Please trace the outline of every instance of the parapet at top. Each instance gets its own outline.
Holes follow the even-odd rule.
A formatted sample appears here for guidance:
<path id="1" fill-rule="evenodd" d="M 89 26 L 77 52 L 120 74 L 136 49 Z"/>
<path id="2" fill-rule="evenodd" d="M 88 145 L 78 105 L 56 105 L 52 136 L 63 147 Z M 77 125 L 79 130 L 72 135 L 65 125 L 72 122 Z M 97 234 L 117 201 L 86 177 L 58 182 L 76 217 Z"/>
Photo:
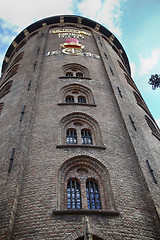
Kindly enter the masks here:
<path id="1" fill-rule="evenodd" d="M 63 25 L 64 23 L 79 24 L 82 26 L 91 28 L 102 34 L 106 37 L 106 41 L 108 38 L 108 42 L 112 43 L 112 47 L 117 53 L 121 55 L 121 57 L 127 68 L 129 73 L 130 73 L 130 68 L 128 59 L 126 54 L 121 44 L 118 40 L 108 29 L 96 22 L 87 18 L 79 16 L 71 15 L 62 15 L 58 16 L 55 16 L 46 18 L 38 21 L 30 25 L 26 28 L 20 33 L 18 35 L 13 41 L 9 47 L 6 53 L 2 66 L 2 75 L 3 73 L 7 67 L 9 61 L 12 54 L 18 45 L 26 38 L 31 34 L 41 28 L 45 26 L 49 26 L 51 25 L 58 24 Z"/>

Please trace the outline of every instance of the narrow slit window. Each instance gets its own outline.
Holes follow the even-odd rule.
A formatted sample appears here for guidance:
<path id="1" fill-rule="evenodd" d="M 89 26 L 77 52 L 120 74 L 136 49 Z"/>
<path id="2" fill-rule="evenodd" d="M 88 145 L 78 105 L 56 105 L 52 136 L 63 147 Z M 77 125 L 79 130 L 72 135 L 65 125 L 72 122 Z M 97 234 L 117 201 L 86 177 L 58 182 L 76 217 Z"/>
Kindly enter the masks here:
<path id="1" fill-rule="evenodd" d="M 68 129 L 67 132 L 66 139 L 66 143 L 69 144 L 77 144 L 77 134 L 75 129 Z"/>
<path id="2" fill-rule="evenodd" d="M 89 129 L 83 129 L 82 128 L 81 133 L 82 144 L 91 145 L 92 145 L 92 138 L 91 133 Z"/>
<path id="3" fill-rule="evenodd" d="M 81 197 L 80 184 L 75 180 L 69 180 L 69 181 L 67 185 L 67 209 L 81 209 Z"/>
<path id="4" fill-rule="evenodd" d="M 101 209 L 100 196 L 98 186 L 95 182 L 96 181 L 87 181 L 86 186 L 87 195 L 87 199 L 88 209 Z"/>

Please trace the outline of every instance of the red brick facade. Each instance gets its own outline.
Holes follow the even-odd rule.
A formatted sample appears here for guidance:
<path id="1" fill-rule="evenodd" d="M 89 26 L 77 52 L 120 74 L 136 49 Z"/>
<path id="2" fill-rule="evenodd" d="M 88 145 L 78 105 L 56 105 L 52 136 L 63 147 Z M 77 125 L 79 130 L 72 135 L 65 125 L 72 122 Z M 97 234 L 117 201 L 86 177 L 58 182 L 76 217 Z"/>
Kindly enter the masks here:
<path id="1" fill-rule="evenodd" d="M 0 239 L 28 239 L 81 240 L 85 238 L 94 240 L 133 239 L 138 240 L 159 239 L 159 217 L 160 201 L 159 184 L 160 180 L 159 175 L 160 164 L 159 159 L 160 150 L 159 149 L 160 131 L 134 82 L 131 77 L 129 63 L 124 50 L 119 41 L 104 27 L 88 19 L 75 16 L 59 16 L 41 20 L 29 26 L 17 36 L 7 51 L 3 64 L 0 82 L 0 127 L 1 131 L 0 146 L 1 192 L 0 203 Z M 67 202 L 76 200 L 80 192 L 81 198 L 81 207 L 77 210 L 72 203 L 68 208 Z M 91 199 L 97 207 L 92 207 Z M 79 39 L 72 42 L 68 39 Z M 71 183 L 74 187 L 73 193 Z"/>

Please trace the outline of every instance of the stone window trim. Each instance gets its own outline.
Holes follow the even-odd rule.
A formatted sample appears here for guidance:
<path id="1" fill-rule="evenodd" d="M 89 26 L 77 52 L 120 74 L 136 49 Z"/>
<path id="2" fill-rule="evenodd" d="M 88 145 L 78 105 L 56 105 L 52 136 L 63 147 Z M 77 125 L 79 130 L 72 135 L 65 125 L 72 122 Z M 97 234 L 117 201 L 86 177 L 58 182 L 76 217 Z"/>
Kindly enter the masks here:
<path id="1" fill-rule="evenodd" d="M 72 76 L 67 77 L 69 76 L 60 76 L 59 79 L 67 79 L 68 81 L 69 78 L 74 79 L 80 79 L 78 78 L 82 79 L 87 80 L 92 80 L 92 79 L 88 77 L 84 77 Z"/>
<path id="2" fill-rule="evenodd" d="M 94 209 L 72 209 L 68 210 L 70 209 L 66 209 L 64 210 L 53 210 L 52 213 L 54 215 L 98 215 L 113 216 L 119 216 L 120 214 L 121 213 L 117 210 L 110 210 Z"/>
<path id="3" fill-rule="evenodd" d="M 81 155 L 69 159 L 64 162 L 61 166 L 58 173 L 58 183 L 56 192 L 57 198 L 57 204 L 56 209 L 53 210 L 53 214 L 77 214 L 84 214 L 85 212 L 89 214 L 95 214 L 114 215 L 118 215 L 119 213 L 116 208 L 113 195 L 110 179 L 109 173 L 107 169 L 101 162 L 96 159 L 89 156 Z M 80 185 L 81 189 L 81 193 L 82 209 L 67 209 L 67 184 L 69 179 L 77 179 Z M 88 209 L 87 198 L 86 183 L 88 180 L 95 181 L 99 188 L 99 192 L 101 203 L 101 209 Z"/>
<path id="4" fill-rule="evenodd" d="M 93 107 L 97 107 L 97 105 L 95 104 L 81 103 L 59 103 L 56 105 L 63 106 L 72 105 L 83 106 L 81 105 L 86 106 Z"/>
<path id="5" fill-rule="evenodd" d="M 63 148 L 61 149 L 66 148 L 86 148 L 99 149 L 104 150 L 107 148 L 104 146 L 96 145 L 98 146 L 90 145 L 86 145 L 72 144 L 59 144 L 61 145 L 57 145 L 56 148 Z"/>
<path id="6" fill-rule="evenodd" d="M 88 147 L 92 145 L 86 145 L 81 143 L 81 130 L 83 129 L 87 129 L 91 132 L 92 138 L 92 144 L 93 146 L 104 147 L 104 145 L 102 139 L 100 128 L 96 120 L 84 113 L 78 112 L 74 112 L 63 117 L 60 122 L 60 136 L 59 143 L 57 146 L 57 147 L 61 146 L 60 147 L 68 145 L 69 146 L 78 146 L 76 147 L 83 146 Z M 76 145 L 72 144 L 66 144 L 66 135 L 67 129 L 75 129 L 77 133 L 77 143 Z"/>
<path id="7" fill-rule="evenodd" d="M 65 85 L 60 91 L 60 97 L 58 105 L 63 105 L 70 104 L 81 105 L 96 106 L 94 99 L 93 93 L 89 88 L 85 86 L 80 84 L 75 83 L 73 84 Z M 74 102 L 66 102 L 66 98 L 68 97 L 71 96 L 74 100 Z M 86 102 L 80 102 L 80 97 L 85 99 Z"/>

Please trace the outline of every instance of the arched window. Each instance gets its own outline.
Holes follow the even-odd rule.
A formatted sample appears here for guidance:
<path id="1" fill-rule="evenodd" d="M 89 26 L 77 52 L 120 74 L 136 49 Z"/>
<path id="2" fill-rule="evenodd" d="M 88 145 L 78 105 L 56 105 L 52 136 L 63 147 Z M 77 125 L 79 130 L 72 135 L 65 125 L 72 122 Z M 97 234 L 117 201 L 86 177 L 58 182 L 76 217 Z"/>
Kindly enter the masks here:
<path id="1" fill-rule="evenodd" d="M 66 139 L 66 143 L 69 144 L 77 144 L 77 134 L 75 129 L 69 129 L 67 130 Z"/>
<path id="2" fill-rule="evenodd" d="M 77 181 L 76 179 L 72 180 L 69 180 L 67 186 L 67 209 L 81 209 L 81 194 L 80 185 Z"/>
<path id="3" fill-rule="evenodd" d="M 73 103 L 73 102 L 69 100 L 67 102 L 66 99 L 68 96 L 72 96 L 74 99 L 74 103 L 77 104 L 89 104 L 93 106 L 95 106 L 95 104 L 93 94 L 91 90 L 85 86 L 78 84 L 72 84 L 64 86 L 61 90 L 61 97 L 60 104 L 67 103 Z"/>
<path id="4" fill-rule="evenodd" d="M 76 112 L 75 112 L 63 117 L 60 122 L 60 128 L 61 132 L 59 142 L 60 144 L 57 145 L 58 148 L 63 146 L 64 147 L 68 147 L 68 145 L 77 144 L 77 148 L 80 145 L 86 147 L 94 147 L 94 146 L 105 149 L 105 147 L 103 144 L 101 133 L 99 126 L 96 120 L 93 118 L 84 113 Z"/>
<path id="5" fill-rule="evenodd" d="M 66 76 L 68 77 L 72 77 L 73 75 L 73 73 L 71 72 L 66 72 Z"/>
<path id="6" fill-rule="evenodd" d="M 74 103 L 74 97 L 72 96 L 67 96 L 65 102 L 68 103 Z"/>
<path id="7" fill-rule="evenodd" d="M 116 210 L 114 199 L 112 191 L 112 187 L 110 183 L 110 179 L 108 171 L 104 165 L 99 161 L 89 156 L 81 155 L 82 156 L 77 156 L 70 159 L 64 162 L 59 170 L 58 176 L 57 201 L 57 210 L 76 209 L 88 210 L 92 209 L 97 210 Z"/>
<path id="8" fill-rule="evenodd" d="M 78 96 L 78 103 L 86 103 L 86 98 L 83 96 Z"/>
<path id="9" fill-rule="evenodd" d="M 82 144 L 91 145 L 92 145 L 92 138 L 91 133 L 89 129 L 83 129 L 82 128 L 81 133 Z"/>
<path id="10" fill-rule="evenodd" d="M 79 77 L 83 77 L 83 73 L 81 72 L 76 72 L 76 76 Z"/>
<path id="11" fill-rule="evenodd" d="M 71 77 L 86 78 L 90 78 L 88 69 L 82 65 L 75 63 L 69 63 L 71 64 L 64 65 L 62 69 L 63 69 L 64 75 L 64 76 Z"/>
<path id="12" fill-rule="evenodd" d="M 98 186 L 95 182 L 94 180 L 88 180 L 86 184 L 87 198 L 88 209 L 101 209 L 100 198 L 100 196 Z"/>

